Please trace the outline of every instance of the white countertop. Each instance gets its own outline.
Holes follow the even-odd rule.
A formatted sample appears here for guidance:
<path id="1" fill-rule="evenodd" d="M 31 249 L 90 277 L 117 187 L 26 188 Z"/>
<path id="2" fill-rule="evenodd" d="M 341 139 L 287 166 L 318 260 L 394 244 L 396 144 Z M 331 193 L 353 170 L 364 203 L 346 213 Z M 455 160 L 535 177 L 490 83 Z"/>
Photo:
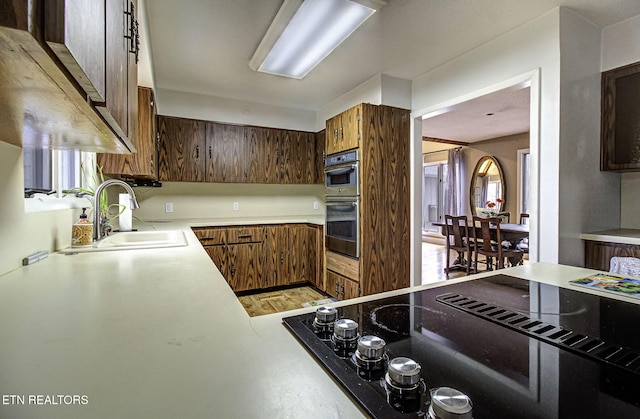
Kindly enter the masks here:
<path id="1" fill-rule="evenodd" d="M 584 240 L 588 240 L 606 242 L 625 244 L 640 245 L 640 230 L 636 229 L 614 229 L 610 230 L 606 230 L 589 233 L 584 233 L 579 237 Z"/>
<path id="2" fill-rule="evenodd" d="M 184 228 L 190 246 L 148 250 L 113 251 L 67 255 L 56 253 L 43 260 L 0 277 L 0 413 L 0 418 L 113 418 L 117 417 L 154 418 L 351 418 L 364 417 L 359 408 L 282 325 L 281 317 L 315 311 L 309 308 L 271 315 L 250 318 L 189 228 L 191 221 L 158 224 L 161 229 Z M 566 287 L 568 280 L 590 274 L 593 270 L 548 264 L 534 264 L 510 269 L 504 273 Z M 406 293 L 407 289 L 336 303 L 341 305 L 388 295 Z M 80 404 L 64 405 L 74 395 L 79 396 Z M 58 404 L 29 404 L 31 398 L 41 403 L 54 402 Z M 418 288 L 440 286 L 443 282 Z"/>

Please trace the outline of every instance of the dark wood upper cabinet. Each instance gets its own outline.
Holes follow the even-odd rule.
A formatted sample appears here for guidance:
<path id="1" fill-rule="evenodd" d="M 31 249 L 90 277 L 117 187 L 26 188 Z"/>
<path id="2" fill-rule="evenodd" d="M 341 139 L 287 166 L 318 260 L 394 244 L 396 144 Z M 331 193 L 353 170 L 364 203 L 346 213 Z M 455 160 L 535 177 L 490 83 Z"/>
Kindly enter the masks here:
<path id="1" fill-rule="evenodd" d="M 107 94 L 105 59 L 106 36 L 106 9 L 104 1 L 88 0 L 50 0 L 44 1 L 22 0 L 0 0 L 0 88 L 3 98 L 3 107 L 0 113 L 0 141 L 24 147 L 55 149 L 72 149 L 96 152 L 117 153 L 127 153 L 134 148 L 128 138 L 120 136 L 96 110 L 92 103 L 104 101 Z"/>
<path id="2" fill-rule="evenodd" d="M 158 116 L 158 128 L 160 136 L 159 167 L 159 177 L 161 181 L 182 181 L 201 182 L 205 180 L 206 147 L 206 122 L 202 121 L 174 117 Z"/>
<path id="3" fill-rule="evenodd" d="M 206 141 L 207 145 L 206 165 L 207 169 L 206 174 L 206 182 L 245 182 L 247 177 L 247 159 L 245 147 L 246 143 L 245 138 L 245 127 L 237 125 L 224 124 L 209 122 L 207 125 Z"/>
<path id="4" fill-rule="evenodd" d="M 156 110 L 154 93 L 152 89 L 147 87 L 138 87 L 138 112 L 137 135 L 132 140 L 136 149 L 136 153 L 124 154 L 98 154 L 98 163 L 102 168 L 103 173 L 110 174 L 120 175 L 124 177 L 157 180 L 158 176 L 158 159 L 159 137 L 156 125 Z"/>
<path id="5" fill-rule="evenodd" d="M 136 36 L 131 29 L 137 27 L 135 19 L 136 7 L 137 3 L 133 0 L 106 0 L 106 7 L 106 63 L 106 93 L 105 102 L 94 105 L 98 111 L 117 134 L 123 138 L 135 138 L 137 111 L 137 94 L 134 98 L 134 85 L 137 90 L 137 66 L 135 53 L 132 49 L 131 38 Z"/>
<path id="6" fill-rule="evenodd" d="M 602 115 L 601 126 L 601 161 L 600 168 L 604 171 L 640 171 L 640 101 L 640 62 L 632 64 L 602 73 L 602 84 L 601 111 Z"/>
<path id="7" fill-rule="evenodd" d="M 362 125 L 362 104 L 359 104 L 333 117 L 326 121 L 326 142 L 325 146 L 327 155 L 358 148 L 362 137 L 363 126 Z"/>
<path id="8" fill-rule="evenodd" d="M 261 127 L 246 126 L 205 121 L 198 121 L 182 118 L 158 116 L 161 139 L 160 168 L 160 180 L 171 181 L 197 181 L 231 183 L 298 184 L 311 184 L 320 182 L 317 154 L 316 135 L 308 132 Z M 187 146 L 171 144 L 173 138 L 181 138 L 182 144 L 188 140 L 183 136 L 192 129 L 178 126 L 198 123 L 206 125 L 205 140 L 201 145 L 200 159 L 206 168 L 204 177 L 184 177 L 184 171 L 177 171 L 177 168 L 170 169 L 171 161 L 180 162 L 185 158 L 180 154 L 189 150 Z"/>
<path id="9" fill-rule="evenodd" d="M 106 39 L 105 23 L 106 19 L 105 0 L 50 0 L 45 3 L 45 21 L 44 29 L 45 41 L 83 89 L 91 100 L 95 102 L 105 102 L 106 85 L 105 81 L 106 71 L 106 55 L 105 51 Z"/>

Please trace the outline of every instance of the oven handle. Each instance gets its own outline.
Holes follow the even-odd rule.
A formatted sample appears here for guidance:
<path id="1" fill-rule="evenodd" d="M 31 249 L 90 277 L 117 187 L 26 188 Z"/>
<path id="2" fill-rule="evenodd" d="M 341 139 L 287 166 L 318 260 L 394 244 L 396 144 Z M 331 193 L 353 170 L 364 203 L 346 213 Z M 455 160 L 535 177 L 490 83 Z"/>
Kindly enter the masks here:
<path id="1" fill-rule="evenodd" d="M 350 171 L 357 170 L 358 166 L 358 163 L 352 163 L 352 164 L 333 166 L 325 167 L 324 172 L 326 173 L 330 173 L 338 175 L 350 172 Z"/>
<path id="2" fill-rule="evenodd" d="M 341 201 L 337 200 L 326 201 L 325 204 L 328 206 L 348 206 L 350 203 L 352 207 L 357 207 L 359 204 L 357 200 L 348 199 L 348 200 Z"/>

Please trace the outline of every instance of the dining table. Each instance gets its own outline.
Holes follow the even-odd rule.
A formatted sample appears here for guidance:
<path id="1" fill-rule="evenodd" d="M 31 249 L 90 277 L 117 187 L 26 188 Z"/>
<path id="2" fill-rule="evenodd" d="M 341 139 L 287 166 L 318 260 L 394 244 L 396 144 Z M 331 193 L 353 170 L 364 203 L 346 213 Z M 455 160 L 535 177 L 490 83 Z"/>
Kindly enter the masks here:
<path id="1" fill-rule="evenodd" d="M 510 244 L 510 248 L 515 248 L 523 240 L 528 239 L 529 235 L 529 224 L 500 223 L 500 230 L 501 240 L 504 244 L 507 240 Z M 459 254 L 458 257 L 449 268 L 449 270 L 460 270 L 466 266 L 461 254 Z M 460 225 L 462 236 L 464 237 L 468 236 L 473 237 L 472 229 L 474 225 L 472 220 L 468 220 L 467 223 L 469 231 L 464 232 L 464 226 Z M 444 222 L 433 222 L 432 225 L 440 227 L 442 235 L 446 237 L 447 233 Z M 522 263 L 522 258 L 511 258 L 509 262 L 514 266 Z M 496 233 L 497 229 L 495 224 L 491 224 L 490 229 L 492 233 L 492 240 L 496 239 Z M 479 232 L 480 227 L 476 226 L 476 232 Z"/>

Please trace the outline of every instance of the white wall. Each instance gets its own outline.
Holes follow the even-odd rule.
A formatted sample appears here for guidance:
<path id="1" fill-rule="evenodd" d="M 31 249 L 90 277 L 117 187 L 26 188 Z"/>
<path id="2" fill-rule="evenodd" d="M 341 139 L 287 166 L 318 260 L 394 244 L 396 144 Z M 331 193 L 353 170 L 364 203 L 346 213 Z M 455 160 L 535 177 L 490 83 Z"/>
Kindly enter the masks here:
<path id="1" fill-rule="evenodd" d="M 563 263 L 580 266 L 584 265 L 584 247 L 579 235 L 584 232 L 616 228 L 620 227 L 620 174 L 610 172 L 599 171 L 600 157 L 600 49 L 601 29 L 568 9 L 560 9 L 560 34 L 561 61 L 560 154 L 561 162 L 559 166 L 560 196 L 560 217 L 558 227 L 560 236 L 558 260 Z"/>
<path id="2" fill-rule="evenodd" d="M 584 263 L 581 233 L 601 229 L 638 226 L 638 203 L 640 199 L 640 177 L 635 174 L 623 174 L 621 190 L 620 174 L 599 172 L 600 69 L 640 60 L 640 19 L 636 17 L 617 25 L 602 30 L 568 9 L 560 8 L 520 27 L 449 63 L 414 80 L 412 92 L 414 117 L 496 90 L 498 86 L 530 73 L 532 100 L 531 143 L 532 165 L 532 190 L 537 191 L 537 198 L 532 196 L 532 260 L 580 265 Z M 419 208 L 415 199 L 414 246 L 419 246 Z M 418 149 L 420 136 L 414 129 L 414 149 Z M 418 168 L 419 156 L 414 155 L 414 163 Z M 419 176 L 414 176 L 414 185 L 419 185 Z M 419 188 L 414 188 L 412 193 L 419 195 Z"/>
<path id="3" fill-rule="evenodd" d="M 378 74 L 340 97 L 335 99 L 317 111 L 316 131 L 320 131 L 325 128 L 325 122 L 332 117 L 360 103 L 370 103 L 376 105 L 384 105 L 406 109 L 411 109 L 411 81 L 390 76 L 383 74 Z"/>
<path id="4" fill-rule="evenodd" d="M 162 188 L 136 188 L 136 194 L 141 207 L 132 214 L 144 220 L 206 219 L 251 218 L 268 217 L 273 218 L 295 216 L 324 217 L 324 185 L 282 185 L 226 184 L 182 182 L 164 182 Z M 168 201 L 172 203 L 174 212 L 165 214 L 165 205 Z M 239 205 L 238 211 L 232 209 L 235 202 Z M 318 203 L 318 208 L 314 208 L 314 203 Z"/>
<path id="5" fill-rule="evenodd" d="M 0 194 L 3 198 L 0 208 L 0 259 L 0 275 L 20 267 L 23 258 L 40 250 L 52 251 L 69 246 L 71 238 L 71 227 L 77 216 L 78 212 L 74 210 L 64 210 L 30 213 L 25 213 L 24 204 L 24 186 L 22 148 L 0 141 Z"/>
<path id="6" fill-rule="evenodd" d="M 559 126 L 560 86 L 559 9 L 549 13 L 514 30 L 414 80 L 412 88 L 412 115 L 417 118 L 424 114 L 525 81 L 531 82 L 531 145 L 532 170 L 531 185 L 533 190 L 541 189 L 539 196 L 532 196 L 531 227 L 531 260 L 558 262 L 558 234 L 559 184 L 558 179 L 559 167 Z M 414 171 L 413 185 L 414 205 L 413 243 L 416 255 L 420 244 L 419 219 L 420 174 Z M 414 167 L 420 167 L 421 134 L 418 130 L 421 125 L 419 118 L 414 125 Z M 538 246 L 542 239 L 545 246 Z"/>
<path id="7" fill-rule="evenodd" d="M 601 70 L 605 71 L 640 61 L 640 16 L 637 16 L 603 29 L 602 34 L 602 61 Z M 621 214 L 620 227 L 640 229 L 640 173 L 622 173 L 621 178 Z"/>
<path id="8" fill-rule="evenodd" d="M 312 132 L 316 132 L 316 112 L 237 100 L 165 89 L 157 89 L 155 93 L 158 105 L 158 114 L 211 121 L 296 130 Z"/>

